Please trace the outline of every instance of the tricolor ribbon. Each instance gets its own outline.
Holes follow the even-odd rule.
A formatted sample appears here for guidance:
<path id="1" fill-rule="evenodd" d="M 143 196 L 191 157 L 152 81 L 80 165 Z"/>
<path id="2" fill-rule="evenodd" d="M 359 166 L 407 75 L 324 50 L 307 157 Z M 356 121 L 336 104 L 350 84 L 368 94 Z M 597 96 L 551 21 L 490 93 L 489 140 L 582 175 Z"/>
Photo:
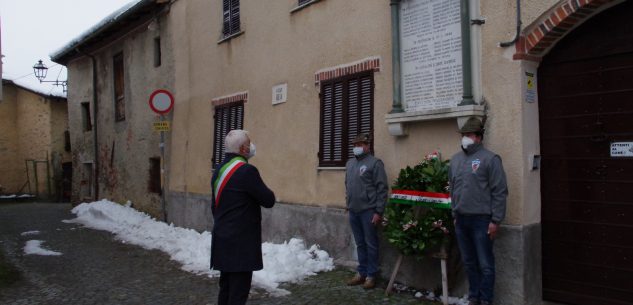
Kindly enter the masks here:
<path id="1" fill-rule="evenodd" d="M 219 170 L 217 178 L 213 183 L 213 187 L 215 202 L 215 207 L 218 207 L 220 197 L 224 188 L 236 170 L 245 164 L 246 164 L 244 157 L 238 156 L 232 159 L 223 166 Z"/>
<path id="2" fill-rule="evenodd" d="M 446 193 L 425 192 L 421 191 L 405 190 L 392 190 L 389 202 L 392 203 L 406 204 L 436 208 L 450 209 L 450 194 Z"/>

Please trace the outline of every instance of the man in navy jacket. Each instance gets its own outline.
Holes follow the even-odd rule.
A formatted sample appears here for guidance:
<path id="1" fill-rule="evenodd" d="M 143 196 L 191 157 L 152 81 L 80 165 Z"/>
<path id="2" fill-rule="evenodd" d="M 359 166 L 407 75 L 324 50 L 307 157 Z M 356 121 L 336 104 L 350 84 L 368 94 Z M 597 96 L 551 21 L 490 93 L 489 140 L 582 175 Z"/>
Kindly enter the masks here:
<path id="1" fill-rule="evenodd" d="M 464 124 L 460 130 L 462 137 L 462 149 L 451 158 L 449 173 L 449 179 L 451 190 L 451 204 L 457 242 L 461 253 L 469 283 L 469 305 L 492 305 L 495 279 L 495 266 L 493 248 L 493 242 L 496 237 L 498 228 L 505 216 L 506 204 L 508 193 L 506 178 L 501 159 L 497 154 L 483 147 L 484 127 L 483 122 L 475 117 L 471 117 Z"/>
<path id="2" fill-rule="evenodd" d="M 211 268 L 221 272 L 220 281 L 220 291 L 218 297 L 218 305 L 231 305 L 246 304 L 251 286 L 252 272 L 263 268 L 261 244 L 261 207 L 270 208 L 275 204 L 275 195 L 264 183 L 256 167 L 248 163 L 248 159 L 255 155 L 255 146 L 251 142 L 246 131 L 242 130 L 231 130 L 225 138 L 226 155 L 223 162 L 216 166 L 212 179 L 212 210 L 214 221 L 211 249 Z"/>

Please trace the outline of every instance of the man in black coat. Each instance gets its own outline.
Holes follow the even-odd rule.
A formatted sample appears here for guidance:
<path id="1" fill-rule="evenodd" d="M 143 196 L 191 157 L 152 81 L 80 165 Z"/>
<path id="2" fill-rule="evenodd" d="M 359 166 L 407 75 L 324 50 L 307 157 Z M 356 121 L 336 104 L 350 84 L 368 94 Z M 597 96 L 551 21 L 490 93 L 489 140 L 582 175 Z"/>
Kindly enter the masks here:
<path id="1" fill-rule="evenodd" d="M 248 159 L 255 155 L 255 146 L 251 142 L 246 131 L 242 130 L 231 130 L 225 138 L 226 155 L 223 162 L 216 166 L 212 179 L 212 210 L 214 221 L 211 249 L 211 268 L 220 271 L 220 291 L 218 297 L 218 305 L 241 305 L 246 303 L 251 286 L 252 272 L 263 268 L 261 244 L 261 207 L 270 208 L 275 204 L 275 195 L 264 183 L 256 167 L 248 163 Z"/>

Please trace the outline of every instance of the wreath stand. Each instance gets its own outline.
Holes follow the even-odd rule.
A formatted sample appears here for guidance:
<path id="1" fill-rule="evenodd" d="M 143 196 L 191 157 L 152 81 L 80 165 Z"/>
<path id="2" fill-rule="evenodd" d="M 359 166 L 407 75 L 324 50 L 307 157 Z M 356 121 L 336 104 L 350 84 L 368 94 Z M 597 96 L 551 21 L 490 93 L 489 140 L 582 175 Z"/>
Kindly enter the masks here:
<path id="1" fill-rule="evenodd" d="M 413 191 L 397 190 L 393 190 L 390 200 L 390 203 L 397 204 L 412 204 L 417 206 L 421 206 L 446 209 L 450 209 L 450 197 L 448 194 Z M 445 243 L 442 243 L 440 247 L 440 251 L 433 254 L 430 256 L 432 257 L 440 259 L 441 268 L 442 290 L 442 296 L 441 298 L 443 305 L 448 305 L 448 292 L 447 269 L 447 264 L 448 254 Z M 400 267 L 404 256 L 400 253 L 386 289 L 385 294 L 387 296 L 391 294 L 393 290 L 393 286 L 395 279 Z M 420 210 L 416 210 L 416 216 L 419 216 Z"/>
<path id="2" fill-rule="evenodd" d="M 440 259 L 441 267 L 442 289 L 443 294 L 441 298 L 443 305 L 448 305 L 448 292 L 447 269 L 447 263 L 446 263 L 448 256 L 444 245 L 442 245 L 440 251 L 430 256 Z M 388 284 L 385 293 L 386 296 L 389 296 L 393 290 L 393 286 L 395 279 L 400 267 L 404 256 L 400 254 L 397 259 L 395 267 L 392 273 Z"/>

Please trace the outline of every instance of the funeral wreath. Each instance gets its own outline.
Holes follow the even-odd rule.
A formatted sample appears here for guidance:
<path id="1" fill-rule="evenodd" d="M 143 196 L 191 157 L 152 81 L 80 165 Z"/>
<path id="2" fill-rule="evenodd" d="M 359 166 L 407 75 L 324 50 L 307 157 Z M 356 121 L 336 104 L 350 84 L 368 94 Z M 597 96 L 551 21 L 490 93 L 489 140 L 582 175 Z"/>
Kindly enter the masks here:
<path id="1" fill-rule="evenodd" d="M 383 231 L 385 238 L 404 255 L 420 258 L 427 255 L 444 243 L 448 243 L 453 230 L 453 221 L 451 216 L 448 178 L 449 160 L 443 161 L 439 153 L 435 152 L 424 157 L 423 161 L 413 167 L 408 166 L 400 171 L 399 175 L 392 187 L 392 194 L 384 212 L 383 225 Z"/>

